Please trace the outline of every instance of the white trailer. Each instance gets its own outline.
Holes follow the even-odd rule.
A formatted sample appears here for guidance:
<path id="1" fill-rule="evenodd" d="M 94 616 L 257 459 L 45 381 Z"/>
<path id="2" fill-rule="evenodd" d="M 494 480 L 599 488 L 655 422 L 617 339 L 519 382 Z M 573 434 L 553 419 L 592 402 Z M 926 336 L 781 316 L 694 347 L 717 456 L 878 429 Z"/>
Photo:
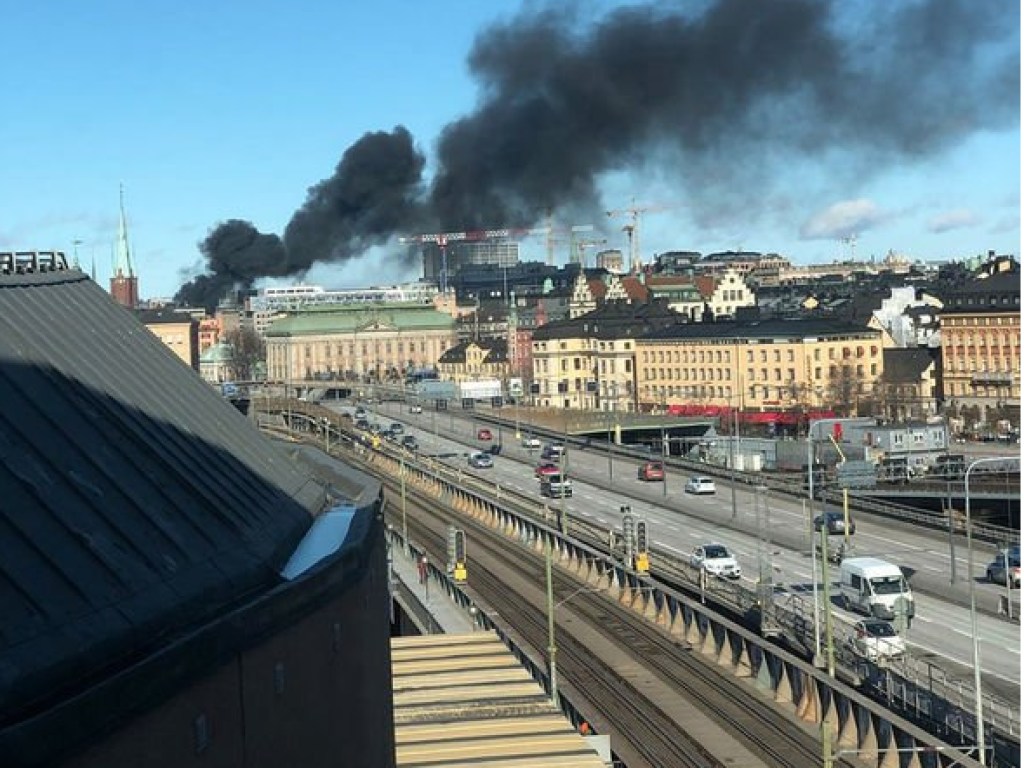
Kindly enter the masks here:
<path id="1" fill-rule="evenodd" d="M 496 379 L 485 379 L 483 380 L 462 382 L 459 384 L 460 396 L 464 400 L 489 400 L 494 397 L 502 397 L 502 385 L 500 380 Z"/>

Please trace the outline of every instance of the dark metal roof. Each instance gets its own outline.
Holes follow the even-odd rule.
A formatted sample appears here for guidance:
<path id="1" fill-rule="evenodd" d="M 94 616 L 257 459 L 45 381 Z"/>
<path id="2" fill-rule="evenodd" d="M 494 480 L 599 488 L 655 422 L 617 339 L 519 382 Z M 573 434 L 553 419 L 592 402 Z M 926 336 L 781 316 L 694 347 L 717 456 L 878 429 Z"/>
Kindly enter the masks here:
<path id="1" fill-rule="evenodd" d="M 324 499 L 323 490 L 259 433 L 253 425 L 93 282 L 76 269 L 40 274 L 0 275 L 0 566 L 0 725 L 17 721 L 181 633 L 242 599 L 279 582 L 276 572 L 310 524 Z"/>
<path id="2" fill-rule="evenodd" d="M 1021 276 L 1019 268 L 974 279 L 943 294 L 945 305 L 941 314 L 959 313 L 1000 312 L 1020 313 Z"/>
<path id="3" fill-rule="evenodd" d="M 642 336 L 653 329 L 667 324 L 684 323 L 686 318 L 670 309 L 662 299 L 640 304 L 621 301 L 606 302 L 594 310 L 578 317 L 554 321 L 534 330 L 533 341 L 543 340 L 577 338 L 615 339 Z"/>
<path id="4" fill-rule="evenodd" d="M 883 360 L 884 378 L 889 383 L 919 383 L 924 372 L 933 364 L 938 364 L 939 350 L 918 347 L 912 348 L 895 348 L 883 349 Z"/>

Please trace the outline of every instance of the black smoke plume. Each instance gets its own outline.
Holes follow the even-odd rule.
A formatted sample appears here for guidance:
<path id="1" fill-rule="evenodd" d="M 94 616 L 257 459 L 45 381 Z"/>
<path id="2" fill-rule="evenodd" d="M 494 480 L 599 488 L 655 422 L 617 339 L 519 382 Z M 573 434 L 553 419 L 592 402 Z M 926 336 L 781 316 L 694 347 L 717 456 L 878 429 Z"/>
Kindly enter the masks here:
<path id="1" fill-rule="evenodd" d="M 393 236 L 435 226 L 446 229 L 532 225 L 549 212 L 570 208 L 598 213 L 600 179 L 606 172 L 647 168 L 674 181 L 694 213 L 737 209 L 751 219 L 766 188 L 779 185 L 790 162 L 812 160 L 860 181 L 881 170 L 931 156 L 982 130 L 1003 128 L 1019 122 L 1019 8 L 1017 3 L 933 0 L 862 4 L 817 0 L 714 0 L 706 4 L 658 2 L 618 9 L 597 20 L 586 18 L 585 5 L 529 10 L 478 35 L 468 60 L 481 89 L 479 107 L 445 127 L 437 143 L 437 173 L 424 190 L 422 157 L 406 129 L 366 135 L 346 151 L 333 176 L 315 186 L 286 229 L 281 262 L 260 272 L 233 266 L 236 257 L 253 267 L 262 261 L 243 252 L 221 253 L 213 249 L 216 230 L 204 244 L 212 287 L 255 277 L 298 273 L 318 261 L 344 261 Z"/>

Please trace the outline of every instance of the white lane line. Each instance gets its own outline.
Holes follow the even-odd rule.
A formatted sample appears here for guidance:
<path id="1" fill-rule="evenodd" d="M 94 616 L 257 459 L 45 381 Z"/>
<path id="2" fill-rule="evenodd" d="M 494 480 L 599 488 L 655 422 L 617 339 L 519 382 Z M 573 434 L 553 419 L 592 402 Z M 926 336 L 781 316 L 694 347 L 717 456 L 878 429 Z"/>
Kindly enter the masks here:
<path id="1" fill-rule="evenodd" d="M 951 657 L 947 652 L 918 642 L 910 639 L 907 644 L 912 647 L 916 647 L 936 656 L 940 657 L 949 661 L 960 663 L 958 659 Z M 984 674 L 995 677 L 1012 684 L 1019 685 L 1019 679 L 1011 678 L 983 666 L 981 670 Z"/>

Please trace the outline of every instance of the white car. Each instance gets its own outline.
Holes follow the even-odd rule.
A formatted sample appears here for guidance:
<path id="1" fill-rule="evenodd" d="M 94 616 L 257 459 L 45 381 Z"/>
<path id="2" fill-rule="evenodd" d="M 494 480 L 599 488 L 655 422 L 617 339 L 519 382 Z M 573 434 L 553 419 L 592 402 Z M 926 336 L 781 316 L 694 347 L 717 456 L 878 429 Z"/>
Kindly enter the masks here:
<path id="1" fill-rule="evenodd" d="M 422 406 L 418 404 L 414 404 L 409 407 L 409 414 L 421 414 L 423 411 Z"/>
<path id="2" fill-rule="evenodd" d="M 525 436 L 522 440 L 521 444 L 523 448 L 530 449 L 537 449 L 541 448 L 541 442 L 539 438 L 534 437 L 530 436 Z"/>
<path id="3" fill-rule="evenodd" d="M 852 643 L 854 651 L 859 655 L 870 661 L 877 662 L 904 657 L 906 651 L 905 641 L 896 631 L 890 622 L 878 619 L 865 619 L 855 623 Z"/>
<path id="4" fill-rule="evenodd" d="M 691 565 L 696 568 L 701 568 L 709 574 L 715 576 L 732 579 L 739 579 L 741 575 L 741 568 L 735 558 L 724 545 L 715 543 L 702 545 L 695 548 L 690 557 Z"/>
<path id="5" fill-rule="evenodd" d="M 684 489 L 686 493 L 697 494 L 715 494 L 716 490 L 715 483 L 710 479 L 706 477 L 692 477 L 687 482 Z"/>

